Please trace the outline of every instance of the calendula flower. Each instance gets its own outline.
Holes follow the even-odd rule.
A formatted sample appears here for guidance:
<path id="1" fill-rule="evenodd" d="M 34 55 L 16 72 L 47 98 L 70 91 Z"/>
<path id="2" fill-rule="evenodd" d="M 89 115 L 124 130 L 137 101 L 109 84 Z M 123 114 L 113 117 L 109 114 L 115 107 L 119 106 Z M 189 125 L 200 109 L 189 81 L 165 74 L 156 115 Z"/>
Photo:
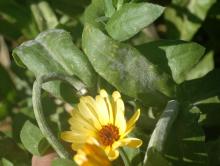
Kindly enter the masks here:
<path id="1" fill-rule="evenodd" d="M 95 144 L 94 144 L 87 143 L 83 145 L 83 147 L 77 150 L 77 154 L 74 157 L 74 159 L 79 166 L 102 166 L 100 165 L 107 166 L 111 166 L 111 163 L 106 154 L 104 150 L 99 146 Z"/>
<path id="2" fill-rule="evenodd" d="M 117 149 L 122 146 L 126 146 L 134 148 L 138 148 L 142 143 L 141 139 L 133 138 L 127 138 L 126 136 L 134 129 L 136 121 L 137 121 L 140 115 L 140 110 L 138 109 L 126 123 L 125 115 L 125 111 L 124 102 L 122 101 L 120 93 L 117 91 L 113 92 L 112 96 L 109 96 L 105 90 L 101 90 L 99 95 L 94 98 L 90 96 L 85 96 L 80 98 L 80 102 L 77 106 L 72 112 L 69 121 L 71 126 L 70 131 L 66 131 L 61 134 L 61 138 L 67 142 L 72 143 L 72 149 L 76 151 L 81 148 L 86 143 L 88 139 L 92 138 L 96 139 L 101 148 L 103 149 L 110 160 L 114 160 L 118 157 L 119 153 Z"/>

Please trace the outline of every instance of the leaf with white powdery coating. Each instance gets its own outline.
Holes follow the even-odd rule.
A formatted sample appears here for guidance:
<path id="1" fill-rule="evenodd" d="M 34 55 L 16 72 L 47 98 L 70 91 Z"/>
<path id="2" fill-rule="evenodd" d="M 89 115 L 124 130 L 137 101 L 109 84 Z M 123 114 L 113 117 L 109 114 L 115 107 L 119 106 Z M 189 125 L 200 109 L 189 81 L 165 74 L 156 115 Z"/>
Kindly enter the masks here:
<path id="1" fill-rule="evenodd" d="M 81 79 L 90 89 L 95 89 L 96 85 L 96 75 L 86 56 L 76 47 L 72 41 L 71 35 L 67 32 L 63 30 L 59 29 L 54 29 L 43 32 L 38 35 L 36 39 L 29 41 L 24 43 L 18 47 L 13 51 L 13 55 L 15 59 L 20 65 L 24 65 L 38 77 L 41 75 L 50 73 L 54 72 L 69 75 L 74 75 Z M 66 101 L 70 101 L 74 98 L 72 93 L 73 93 L 72 89 L 66 84 L 62 83 L 59 81 L 54 81 L 44 84 L 43 88 L 55 96 L 65 99 Z"/>
<path id="2" fill-rule="evenodd" d="M 137 98 L 142 100 L 145 104 L 156 105 L 161 104 L 165 104 L 167 100 L 168 96 L 170 97 L 174 95 L 174 88 L 175 86 L 172 80 L 171 76 L 159 70 L 160 69 L 149 61 L 143 56 L 133 47 L 127 44 L 122 44 L 117 42 L 106 36 L 103 32 L 96 28 L 88 25 L 84 30 L 83 35 L 83 48 L 85 52 L 97 73 L 101 75 L 105 79 L 123 93 L 131 97 Z"/>

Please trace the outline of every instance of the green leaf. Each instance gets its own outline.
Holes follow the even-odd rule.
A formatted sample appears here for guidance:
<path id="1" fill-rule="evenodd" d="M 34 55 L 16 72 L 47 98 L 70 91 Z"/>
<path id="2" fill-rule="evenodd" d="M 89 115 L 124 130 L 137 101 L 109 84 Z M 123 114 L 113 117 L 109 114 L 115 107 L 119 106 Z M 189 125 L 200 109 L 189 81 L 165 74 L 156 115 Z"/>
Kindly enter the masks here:
<path id="1" fill-rule="evenodd" d="M 54 160 L 52 162 L 52 166 L 77 166 L 75 162 L 71 160 L 65 159 L 59 159 L 61 158 Z"/>
<path id="2" fill-rule="evenodd" d="M 105 15 L 106 17 L 110 17 L 114 14 L 115 10 L 115 8 L 114 8 L 112 0 L 104 0 L 105 8 Z"/>
<path id="3" fill-rule="evenodd" d="M 217 138 L 219 139 L 213 141 L 209 141 L 206 146 L 208 150 L 210 165 L 211 166 L 219 166 L 220 160 L 219 156 L 220 152 L 220 138 Z"/>
<path id="4" fill-rule="evenodd" d="M 49 147 L 48 141 L 47 143 L 46 139 L 42 134 L 39 128 L 33 124 L 29 121 L 26 121 L 21 131 L 20 136 L 22 142 L 25 147 L 28 151 L 34 155 L 39 155 L 37 156 L 43 155 Z"/>
<path id="5" fill-rule="evenodd" d="M 220 120 L 219 122 L 220 112 L 220 104 L 219 102 L 217 103 L 202 103 L 197 105 L 197 106 L 201 112 L 202 113 L 201 117 L 200 124 L 205 127 L 216 127 L 220 126 Z"/>
<path id="6" fill-rule="evenodd" d="M 182 105 L 182 109 L 181 107 L 178 117 L 174 123 L 170 131 L 171 131 L 168 135 L 167 140 L 165 143 L 164 151 L 163 152 L 166 157 L 173 165 L 178 166 L 207 166 L 208 164 L 208 158 L 207 153 L 205 147 L 205 137 L 202 128 L 199 126 L 198 121 L 199 114 L 195 112 L 197 112 L 197 108 L 195 107 L 192 108 L 185 106 Z"/>
<path id="7" fill-rule="evenodd" d="M 167 161 L 165 157 L 153 147 L 151 147 L 148 152 L 148 162 L 143 165 L 146 166 L 171 166 L 171 164 Z"/>
<path id="8" fill-rule="evenodd" d="M 2 165 L 0 166 L 14 166 L 14 164 L 8 160 L 4 158 L 1 159 Z"/>
<path id="9" fill-rule="evenodd" d="M 200 61 L 197 65 L 193 67 L 191 71 L 186 75 L 186 80 L 190 80 L 203 77 L 204 76 L 209 72 L 213 70 L 214 68 L 214 53 L 212 52 L 208 52 Z"/>
<path id="10" fill-rule="evenodd" d="M 13 139 L 5 137 L 1 138 L 1 135 L 0 137 L 0 166 L 2 162 L 4 165 L 2 166 L 10 166 L 8 165 L 13 164 L 15 166 L 27 166 L 31 165 L 29 155 L 26 150 L 25 152 L 21 147 L 17 145 Z M 1 161 L 2 160 L 4 161 Z"/>
<path id="11" fill-rule="evenodd" d="M 198 44 L 193 42 L 187 42 L 171 40 L 165 41 L 167 40 L 162 40 L 160 41 L 159 41 L 148 43 L 138 46 L 138 48 L 142 53 L 145 57 L 146 57 L 151 61 L 159 66 L 165 71 L 168 73 L 171 71 L 174 81 L 179 84 L 181 83 L 188 78 L 189 80 L 189 73 L 198 62 L 199 62 L 205 51 L 205 48 Z M 197 67 L 200 69 L 200 66 Z"/>
<path id="12" fill-rule="evenodd" d="M 163 12 L 164 8 L 158 5 L 153 4 L 149 3 L 127 3 L 129 4 L 125 4 L 117 11 L 116 11 L 106 24 L 106 29 L 109 35 L 114 39 L 119 41 L 123 41 L 129 39 L 140 31 L 145 27 L 149 25 L 159 17 Z"/>
<path id="13" fill-rule="evenodd" d="M 164 104 L 168 98 L 164 95 L 172 96 L 174 92 L 174 85 L 169 75 L 165 74 L 163 71 L 159 71 L 159 69 L 144 57 L 133 47 L 127 44 L 123 44 L 116 42 L 108 37 L 99 30 L 92 26 L 87 25 L 84 30 L 82 43 L 84 51 L 88 57 L 93 66 L 97 73 L 118 89 L 123 93 L 128 96 L 140 99 L 146 104 L 155 105 Z"/>
<path id="14" fill-rule="evenodd" d="M 35 74 L 36 77 L 45 74 L 53 72 L 61 73 L 69 75 L 75 75 L 83 81 L 89 88 L 93 89 L 96 85 L 96 75 L 91 66 L 88 60 L 84 54 L 73 44 L 72 39 L 69 33 L 63 30 L 56 29 L 52 30 L 48 30 L 38 35 L 38 37 L 34 40 L 29 41 L 24 43 L 18 47 L 13 51 L 13 55 L 15 59 L 18 63 L 21 62 L 31 71 Z M 73 100 L 74 96 L 72 89 L 68 86 L 62 82 L 58 81 L 53 81 L 55 82 L 51 82 L 44 84 L 43 88 L 55 96 L 63 98 L 69 101 Z"/>
<path id="15" fill-rule="evenodd" d="M 54 28 L 58 25 L 58 21 L 56 16 L 54 12 L 50 6 L 48 2 L 44 1 L 39 1 L 41 2 L 34 3 L 30 5 L 32 13 L 34 17 L 40 31 L 46 30 L 49 29 Z"/>
<path id="16" fill-rule="evenodd" d="M 25 37 L 29 38 L 33 38 L 33 36 L 35 36 L 37 32 L 37 29 L 32 19 L 32 18 L 31 14 L 29 10 L 23 6 L 17 3 L 16 1 L 12 0 L 1 0 L 0 3 L 0 13 L 1 19 L 2 17 L 6 24 L 6 25 L 1 26 L 0 30 L 4 32 L 2 33 L 5 34 L 11 35 L 7 37 L 11 37 L 15 38 L 18 37 L 18 31 L 21 33 L 25 35 Z M 9 26 L 13 26 L 15 30 L 12 31 L 17 31 L 17 32 L 12 33 L 12 32 L 9 33 L 5 31 L 9 31 L 8 30 L 6 26 L 8 24 Z"/>
<path id="17" fill-rule="evenodd" d="M 104 25 L 103 23 L 106 19 L 105 14 L 105 10 L 104 1 L 96 0 L 92 1 L 92 4 L 89 5 L 86 9 L 84 13 L 84 24 L 87 25 L 85 24 L 90 24 L 100 29 L 104 29 Z"/>
<path id="18" fill-rule="evenodd" d="M 200 28 L 202 23 L 205 19 L 208 12 L 211 7 L 216 1 L 217 0 L 203 0 L 205 1 L 193 0 L 189 1 L 183 0 L 172 0 L 172 4 L 165 10 L 165 19 L 167 22 L 167 27 L 168 31 L 167 34 L 168 38 L 178 39 L 187 40 L 191 40 L 196 32 Z"/>
<path id="19" fill-rule="evenodd" d="M 204 77 L 197 79 L 189 81 L 186 81 L 181 84 L 177 87 L 177 97 L 181 100 L 187 102 L 193 103 L 210 97 L 217 96 L 220 92 L 220 71 L 219 69 L 215 69 L 204 76 Z"/>

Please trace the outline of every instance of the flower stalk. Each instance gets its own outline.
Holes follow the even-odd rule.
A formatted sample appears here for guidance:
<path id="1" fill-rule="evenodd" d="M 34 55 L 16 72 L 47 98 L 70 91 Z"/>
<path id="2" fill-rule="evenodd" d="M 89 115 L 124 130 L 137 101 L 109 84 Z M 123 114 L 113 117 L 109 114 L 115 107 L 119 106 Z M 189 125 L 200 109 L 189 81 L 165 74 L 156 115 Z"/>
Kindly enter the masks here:
<path id="1" fill-rule="evenodd" d="M 88 92 L 87 91 L 84 85 L 84 84 L 75 77 L 71 76 L 69 76 L 57 73 L 48 73 L 50 74 L 43 75 L 37 78 L 33 86 L 33 94 L 32 99 L 34 112 L 36 120 L 40 129 L 42 133 L 46 138 L 50 144 L 52 146 L 59 156 L 61 158 L 71 159 L 71 157 L 72 157 L 53 133 L 48 124 L 46 121 L 43 111 L 43 109 L 41 99 L 41 93 L 42 85 L 47 82 L 55 80 L 59 80 L 64 81 L 68 83 L 73 86 L 74 89 L 76 94 L 79 96 L 81 96 Z"/>

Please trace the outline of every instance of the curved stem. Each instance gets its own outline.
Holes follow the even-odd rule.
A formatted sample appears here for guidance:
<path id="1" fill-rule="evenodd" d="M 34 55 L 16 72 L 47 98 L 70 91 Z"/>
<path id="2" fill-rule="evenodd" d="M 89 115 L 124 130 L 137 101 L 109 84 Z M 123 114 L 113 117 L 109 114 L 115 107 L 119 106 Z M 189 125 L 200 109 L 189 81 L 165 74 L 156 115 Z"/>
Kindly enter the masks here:
<path id="1" fill-rule="evenodd" d="M 69 76 L 61 74 L 54 73 L 50 73 L 50 74 L 39 76 L 34 83 L 33 88 L 33 95 L 32 99 L 34 112 L 36 120 L 40 129 L 50 144 L 61 158 L 71 158 L 70 154 L 66 150 L 62 144 L 53 133 L 50 128 L 44 116 L 43 111 L 41 99 L 41 92 L 42 84 L 53 80 L 60 80 L 65 81 L 74 87 L 76 94 L 80 96 L 85 94 L 87 91 L 85 88 L 84 84 L 81 82 L 76 78 L 72 76 Z"/>
<path id="2" fill-rule="evenodd" d="M 119 152 L 121 157 L 123 161 L 125 166 L 131 166 L 130 160 L 129 159 L 124 149 L 122 148 L 120 148 Z"/>

